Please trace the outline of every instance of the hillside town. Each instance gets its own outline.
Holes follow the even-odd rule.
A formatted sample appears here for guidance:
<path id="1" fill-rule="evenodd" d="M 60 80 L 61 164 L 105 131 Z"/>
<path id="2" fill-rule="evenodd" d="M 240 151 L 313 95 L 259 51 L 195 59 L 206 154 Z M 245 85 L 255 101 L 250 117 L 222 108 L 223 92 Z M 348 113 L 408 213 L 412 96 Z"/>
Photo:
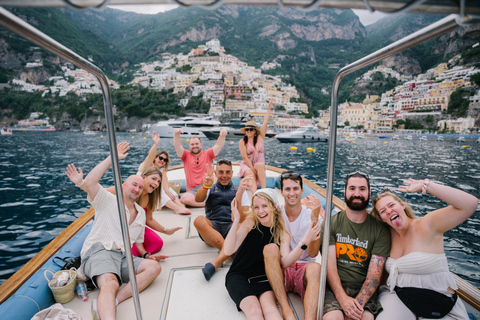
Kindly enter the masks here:
<path id="1" fill-rule="evenodd" d="M 162 60 L 146 63 L 141 63 L 131 84 L 154 90 L 167 90 L 175 94 L 183 94 L 184 98 L 180 100 L 179 107 L 185 107 L 191 97 L 200 97 L 210 103 L 209 114 L 219 120 L 226 114 L 240 117 L 248 116 L 260 121 L 266 112 L 268 103 L 272 98 L 275 102 L 275 110 L 272 118 L 273 126 L 280 131 L 315 124 L 320 128 L 328 129 L 330 118 L 329 109 L 321 111 L 318 118 L 305 117 L 309 111 L 308 104 L 301 99 L 295 87 L 282 81 L 282 76 L 272 76 L 261 72 L 281 65 L 279 61 L 266 62 L 258 69 L 225 52 L 218 39 L 213 39 L 185 54 L 161 53 Z M 366 72 L 357 81 L 369 82 L 379 73 L 385 78 L 392 77 L 403 83 L 379 96 L 370 95 L 361 103 L 344 102 L 339 105 L 338 125 L 353 128 L 362 129 L 372 132 L 391 132 L 398 120 L 429 115 L 440 115 L 447 109 L 451 95 L 457 88 L 462 87 L 466 90 L 474 90 L 469 77 L 480 71 L 474 67 L 452 66 L 460 58 L 456 56 L 448 63 L 443 63 L 414 78 L 410 75 L 403 75 L 391 68 L 380 65 Z M 17 79 L 12 81 L 18 90 L 52 92 L 62 96 L 72 91 L 78 96 L 101 92 L 98 82 L 94 76 L 81 69 L 77 69 L 67 63 L 62 68 L 64 75 L 49 78 L 50 86 L 33 85 Z M 480 106 L 480 91 L 470 95 L 470 107 L 466 118 L 439 120 L 435 126 L 446 131 L 460 133 L 476 131 L 475 122 L 478 118 Z M 41 66 L 41 61 L 25 65 L 28 69 Z M 111 88 L 116 89 L 120 86 L 114 81 L 110 81 Z"/>

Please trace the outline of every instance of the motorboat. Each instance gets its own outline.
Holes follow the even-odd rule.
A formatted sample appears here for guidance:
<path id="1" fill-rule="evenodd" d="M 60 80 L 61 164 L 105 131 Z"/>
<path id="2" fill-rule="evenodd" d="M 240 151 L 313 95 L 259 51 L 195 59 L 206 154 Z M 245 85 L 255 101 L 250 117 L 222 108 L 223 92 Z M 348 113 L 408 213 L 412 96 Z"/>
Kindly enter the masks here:
<path id="1" fill-rule="evenodd" d="M 304 126 L 300 127 L 294 131 L 281 133 L 276 135 L 276 139 L 283 143 L 291 143 L 300 142 L 304 143 L 311 142 L 328 142 L 328 136 L 319 132 L 315 126 L 311 125 L 312 126 Z"/>
<path id="2" fill-rule="evenodd" d="M 380 135 L 379 138 L 382 139 L 389 139 L 390 137 L 391 136 L 384 135 Z"/>
<path id="3" fill-rule="evenodd" d="M 476 143 L 480 143 L 480 138 L 479 138 L 474 142 Z"/>
<path id="4" fill-rule="evenodd" d="M 96 131 L 90 130 L 85 130 L 84 129 L 83 134 L 88 135 L 96 135 L 97 133 Z"/>
<path id="5" fill-rule="evenodd" d="M 196 217 L 205 215 L 205 208 L 193 208 L 191 216 L 175 215 L 174 211 L 165 207 L 153 213 L 153 218 L 166 226 L 181 226 L 185 232 L 179 231 L 170 236 L 162 237 L 164 244 L 161 253 L 170 257 L 161 262 L 162 271 L 149 287 L 140 293 L 143 319 L 244 319 L 244 315 L 238 312 L 225 289 L 225 276 L 233 260 L 229 258 L 207 284 L 201 270 L 205 263 L 214 259 L 220 251 L 202 241 L 193 223 Z M 91 230 L 94 211 L 91 207 L 68 227 L 69 232 L 62 232 L 34 258 L 35 264 L 25 265 L 0 287 L 0 294 L 12 284 L 17 287 L 14 294 L 0 306 L 0 320 L 29 320 L 36 312 L 54 304 L 53 296 L 43 275 L 46 269 L 56 273 L 61 268 L 51 260 L 56 256 L 65 257 L 79 254 L 86 236 Z M 66 308 L 70 309 L 80 315 L 82 319 L 91 319 L 91 301 L 85 302 L 76 294 L 72 301 L 62 305 Z M 279 179 L 284 169 L 267 165 L 266 176 L 267 188 L 275 189 L 279 202 L 283 203 L 284 199 L 279 190 Z M 179 183 L 181 193 L 185 192 L 186 182 L 183 164 L 170 167 L 167 173 L 169 181 Z M 314 194 L 319 198 L 323 206 L 325 206 L 325 189 L 305 178 L 303 182 L 304 191 L 302 197 Z M 131 299 L 117 306 L 117 320 L 135 320 L 135 312 Z M 304 319 L 303 302 L 297 294 L 288 293 L 294 309 L 300 319 Z M 335 214 L 344 208 L 345 203 L 333 195 L 332 212 Z M 233 184 L 238 185 L 241 180 L 237 177 L 240 167 L 238 163 L 233 163 Z M 98 299 L 99 290 L 94 290 L 88 293 L 88 300 Z M 25 273 L 30 273 L 25 283 L 18 283 Z M 217 310 L 212 314 L 213 309 Z"/>
<path id="6" fill-rule="evenodd" d="M 1 135 L 12 135 L 13 133 L 11 129 L 7 128 L 2 128 L 1 133 Z"/>
<path id="7" fill-rule="evenodd" d="M 443 142 L 444 140 L 443 135 L 442 137 L 441 135 L 437 137 L 436 140 L 436 141 Z"/>
<path id="8" fill-rule="evenodd" d="M 404 137 L 404 140 L 412 140 L 413 139 L 412 135 L 408 135 Z"/>
<path id="9" fill-rule="evenodd" d="M 226 140 L 237 140 L 237 141 L 243 138 L 245 134 L 238 129 L 237 129 L 226 127 L 213 127 L 215 128 L 203 129 L 199 130 L 210 140 L 217 140 L 220 134 L 220 131 L 224 129 L 228 131 L 227 132 Z"/>
<path id="10" fill-rule="evenodd" d="M 457 138 L 456 143 L 463 142 L 465 142 L 465 137 L 461 136 Z"/>
<path id="11" fill-rule="evenodd" d="M 167 138 L 173 138 L 175 129 L 180 128 L 182 132 L 181 136 L 186 137 L 196 136 L 201 138 L 205 138 L 206 136 L 202 131 L 202 129 L 210 129 L 221 126 L 220 121 L 214 120 L 212 116 L 200 117 L 196 117 L 188 116 L 175 119 L 171 119 L 167 121 L 161 121 L 153 125 L 149 129 L 150 131 L 154 131 L 162 137 Z"/>
<path id="12" fill-rule="evenodd" d="M 427 141 L 428 140 L 427 136 L 421 136 L 419 139 L 419 141 Z"/>
<path id="13" fill-rule="evenodd" d="M 398 135 L 394 135 L 392 138 L 392 140 L 399 140 L 400 139 Z"/>

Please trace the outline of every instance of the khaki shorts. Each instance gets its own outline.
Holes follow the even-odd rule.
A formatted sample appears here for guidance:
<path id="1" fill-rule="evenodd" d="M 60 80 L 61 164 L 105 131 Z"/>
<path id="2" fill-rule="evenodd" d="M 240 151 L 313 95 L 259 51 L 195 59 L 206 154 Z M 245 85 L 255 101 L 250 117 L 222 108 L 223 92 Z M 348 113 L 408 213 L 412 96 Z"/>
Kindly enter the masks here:
<path id="1" fill-rule="evenodd" d="M 82 258 L 82 265 L 85 275 L 90 278 L 96 287 L 98 287 L 95 280 L 95 277 L 107 273 L 111 273 L 116 275 L 120 285 L 129 281 L 129 277 L 127 260 L 124 252 L 113 250 L 107 250 L 100 244 L 94 244 L 84 255 Z M 136 271 L 139 265 L 145 259 L 133 256 L 133 259 L 135 270 Z"/>
<path id="2" fill-rule="evenodd" d="M 339 310 L 343 311 L 333 292 L 327 284 L 326 288 L 325 299 L 323 314 L 325 314 L 332 311 Z M 364 307 L 364 310 L 367 310 L 371 313 L 376 317 L 383 309 L 381 304 L 378 300 L 378 289 L 372 296 Z M 351 284 L 343 283 L 342 281 L 342 286 L 348 296 L 355 298 L 361 289 L 362 285 Z"/>

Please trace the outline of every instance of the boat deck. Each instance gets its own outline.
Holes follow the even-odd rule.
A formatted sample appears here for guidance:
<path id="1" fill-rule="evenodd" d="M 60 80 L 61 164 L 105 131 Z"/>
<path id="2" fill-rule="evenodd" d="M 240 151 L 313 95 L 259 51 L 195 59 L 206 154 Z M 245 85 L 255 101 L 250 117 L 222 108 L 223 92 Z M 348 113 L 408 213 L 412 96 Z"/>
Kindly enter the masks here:
<path id="1" fill-rule="evenodd" d="M 218 255 L 219 250 L 204 243 L 200 238 L 192 222 L 197 216 L 205 214 L 203 208 L 192 208 L 192 216 L 186 216 L 177 215 L 171 210 L 165 208 L 160 211 L 154 213 L 154 218 L 166 227 L 180 226 L 184 228 L 169 236 L 160 234 L 165 244 L 160 252 L 170 257 L 161 262 L 162 272 L 152 284 L 140 293 L 140 301 L 143 319 L 206 319 L 210 320 L 221 319 L 246 319 L 243 312 L 238 312 L 225 287 L 225 276 L 233 259 L 227 259 L 224 267 L 219 269 L 210 281 L 206 281 L 201 270 L 206 263 L 214 259 Z M 99 289 L 88 293 L 88 301 L 84 302 L 76 296 L 71 302 L 64 304 L 65 308 L 72 309 L 84 319 L 91 319 L 91 300 L 98 298 Z M 133 299 L 129 299 L 117 306 L 117 319 L 136 319 Z M 299 319 L 303 319 L 303 304 L 299 296 L 291 293 L 289 296 Z M 177 175 L 168 177 L 170 181 L 182 179 L 183 170 L 176 170 Z M 277 177 L 277 172 L 269 172 L 269 176 Z M 283 198 L 277 189 L 279 201 L 283 202 Z M 234 177 L 238 172 L 238 166 L 234 166 Z"/>

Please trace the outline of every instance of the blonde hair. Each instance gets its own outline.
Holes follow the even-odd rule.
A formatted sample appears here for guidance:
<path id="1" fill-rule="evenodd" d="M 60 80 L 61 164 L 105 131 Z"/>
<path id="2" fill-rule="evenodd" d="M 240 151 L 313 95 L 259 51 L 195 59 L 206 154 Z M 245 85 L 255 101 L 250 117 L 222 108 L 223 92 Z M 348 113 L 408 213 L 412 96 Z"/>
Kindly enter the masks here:
<path id="1" fill-rule="evenodd" d="M 376 195 L 376 196 L 373 200 L 372 198 L 372 203 L 373 207 L 370 213 L 374 218 L 381 222 L 383 222 L 377 209 L 376 210 L 376 205 L 379 200 L 383 198 L 388 196 L 392 197 L 395 201 L 405 206 L 404 210 L 406 214 L 406 216 L 412 219 L 416 219 L 417 218 L 413 212 L 410 206 L 406 203 L 399 197 L 395 194 L 388 190 L 384 191 L 383 191 Z"/>
<path id="2" fill-rule="evenodd" d="M 160 178 L 159 185 L 154 191 L 148 194 L 148 203 L 147 208 L 150 210 L 155 211 L 157 208 L 161 200 L 162 177 L 162 174 L 159 169 L 154 166 L 151 166 L 143 171 L 141 177 L 142 175 L 142 178 L 148 177 L 148 176 L 157 174 Z M 137 203 L 140 203 L 141 196 L 137 199 Z"/>
<path id="3" fill-rule="evenodd" d="M 252 229 L 258 228 L 260 222 L 258 218 L 254 212 L 253 205 L 253 201 L 255 197 L 258 197 L 264 199 L 272 213 L 272 225 L 270 229 L 275 245 L 276 244 L 280 246 L 283 234 L 286 230 L 281 211 L 279 206 L 275 206 L 275 202 L 271 197 L 264 193 L 260 192 L 255 194 L 252 198 L 251 211 L 251 215 L 254 221 L 254 226 Z"/>

